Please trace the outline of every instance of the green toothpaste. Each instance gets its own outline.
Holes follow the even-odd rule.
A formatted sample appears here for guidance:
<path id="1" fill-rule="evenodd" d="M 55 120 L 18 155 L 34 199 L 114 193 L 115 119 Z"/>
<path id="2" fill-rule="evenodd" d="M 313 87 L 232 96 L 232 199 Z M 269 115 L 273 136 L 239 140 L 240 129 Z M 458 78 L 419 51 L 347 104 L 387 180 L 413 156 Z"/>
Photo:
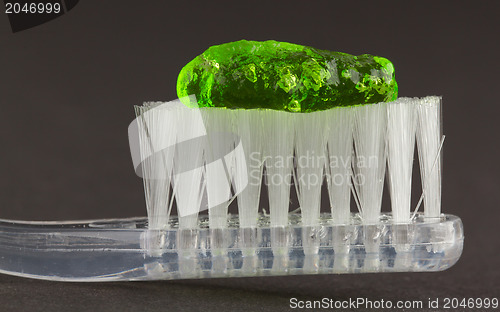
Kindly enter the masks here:
<path id="1" fill-rule="evenodd" d="M 309 112 L 328 109 L 336 107 L 392 101 L 397 98 L 398 88 L 392 63 L 386 58 L 366 54 L 355 56 L 344 53 L 317 49 L 310 47 L 278 41 L 250 41 L 242 40 L 211 47 L 188 63 L 180 72 L 177 83 L 177 94 L 180 99 L 195 94 L 198 107 L 223 107 L 231 109 L 252 109 L 259 108 L 298 112 Z M 183 99 L 184 104 L 192 106 L 188 99 Z"/>

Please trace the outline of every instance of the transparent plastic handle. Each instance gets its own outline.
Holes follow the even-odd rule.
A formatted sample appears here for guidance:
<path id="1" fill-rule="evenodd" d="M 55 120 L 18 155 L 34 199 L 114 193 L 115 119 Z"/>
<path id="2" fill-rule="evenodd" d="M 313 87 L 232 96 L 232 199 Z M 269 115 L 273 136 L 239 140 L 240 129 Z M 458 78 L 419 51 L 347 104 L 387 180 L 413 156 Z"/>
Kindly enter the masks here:
<path id="1" fill-rule="evenodd" d="M 282 228 L 270 228 L 267 216 L 261 216 L 258 228 L 239 228 L 236 215 L 228 219 L 228 227 L 223 229 L 208 229 L 206 217 L 200 217 L 198 228 L 190 230 L 179 230 L 175 218 L 170 221 L 170 228 L 162 230 L 147 229 L 147 218 L 118 219 L 71 222 L 28 222 L 0 220 L 0 273 L 50 280 L 75 281 L 161 280 L 168 279 L 276 275 L 416 271 L 439 271 L 451 267 L 460 257 L 463 246 L 463 228 L 460 219 L 451 215 L 444 215 L 439 219 L 427 220 L 419 216 L 410 224 L 393 224 L 390 215 L 383 215 L 378 224 L 366 225 L 361 223 L 358 215 L 353 215 L 350 225 L 333 225 L 329 215 L 325 213 L 319 226 L 311 227 L 302 227 L 299 215 L 290 215 L 290 226 Z M 281 242 L 280 246 L 272 246 L 277 239 Z"/>

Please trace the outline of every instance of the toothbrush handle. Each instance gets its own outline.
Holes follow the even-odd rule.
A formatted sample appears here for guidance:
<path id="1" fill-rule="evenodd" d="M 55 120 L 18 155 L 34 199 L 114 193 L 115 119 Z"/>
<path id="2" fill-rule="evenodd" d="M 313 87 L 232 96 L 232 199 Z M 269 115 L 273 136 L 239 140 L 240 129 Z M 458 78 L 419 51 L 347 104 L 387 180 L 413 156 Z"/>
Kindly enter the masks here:
<path id="1" fill-rule="evenodd" d="M 153 257 L 148 257 L 144 242 L 144 235 L 147 231 L 145 218 L 135 218 L 134 219 L 61 222 L 32 222 L 0 220 L 0 272 L 7 274 L 33 278 L 70 281 L 143 280 L 148 279 L 148 261 L 155 262 Z"/>

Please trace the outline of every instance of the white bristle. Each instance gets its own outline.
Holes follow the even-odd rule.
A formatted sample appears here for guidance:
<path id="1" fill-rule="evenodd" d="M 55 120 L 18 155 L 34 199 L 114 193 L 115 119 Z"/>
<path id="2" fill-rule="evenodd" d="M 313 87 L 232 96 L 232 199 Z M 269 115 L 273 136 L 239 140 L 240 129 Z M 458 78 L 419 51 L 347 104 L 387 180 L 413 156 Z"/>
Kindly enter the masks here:
<path id="1" fill-rule="evenodd" d="M 295 129 L 295 158 L 296 168 L 295 183 L 297 187 L 297 193 L 301 214 L 303 227 L 302 238 L 305 256 L 303 269 L 307 272 L 313 272 L 317 270 L 319 261 L 318 252 L 320 243 L 317 227 L 320 221 L 321 193 L 324 175 L 324 170 L 326 162 L 326 144 L 325 133 L 326 125 L 323 118 L 322 112 L 313 112 L 304 114 L 296 114 L 294 119 Z"/>
<path id="2" fill-rule="evenodd" d="M 440 149 L 442 137 L 441 120 L 441 97 L 433 96 L 420 99 L 417 108 L 418 113 L 417 142 L 419 159 L 423 193 L 424 191 L 424 213 L 426 217 L 435 218 L 440 216 L 441 210 L 441 164 Z"/>
<path id="3" fill-rule="evenodd" d="M 265 177 L 268 191 L 271 226 L 288 226 L 288 214 L 290 199 L 290 189 L 293 165 L 294 137 L 294 125 L 293 121 L 294 115 L 288 112 L 268 110 L 263 113 L 263 133 L 265 133 L 263 155 L 263 157 L 266 173 Z"/>
<path id="4" fill-rule="evenodd" d="M 227 217 L 229 201 L 231 197 L 231 184 L 234 161 L 231 157 L 221 158 L 226 155 L 231 155 L 230 151 L 234 150 L 235 145 L 234 136 L 228 136 L 233 131 L 232 127 L 233 111 L 222 108 L 201 109 L 205 125 L 209 133 L 204 150 L 205 161 L 206 165 L 206 185 L 209 210 L 209 224 L 210 228 L 225 228 L 227 224 Z"/>
<path id="5" fill-rule="evenodd" d="M 172 175 L 174 151 L 174 144 L 176 137 L 176 131 L 171 131 L 177 127 L 176 120 L 172 111 L 172 107 L 157 102 L 146 103 L 141 107 L 135 106 L 138 121 L 139 141 L 142 159 L 146 159 L 141 164 L 145 194 L 150 229 L 158 229 L 165 228 L 168 224 L 170 201 L 171 203 L 170 188 L 170 184 Z"/>
<path id="6" fill-rule="evenodd" d="M 199 109 L 177 109 L 177 117 L 179 121 L 177 132 L 177 140 L 178 146 L 175 151 L 173 188 L 179 216 L 179 226 L 182 228 L 195 228 L 197 225 L 197 220 L 204 191 L 204 183 L 202 179 L 204 170 L 203 166 L 203 144 L 188 144 L 192 139 L 201 137 L 207 134 Z M 183 141 L 190 146 L 187 148 L 182 148 Z"/>
<path id="7" fill-rule="evenodd" d="M 260 110 L 237 110 L 235 113 L 234 132 L 239 136 L 246 161 L 245 168 L 241 168 L 240 162 L 236 158 L 236 165 L 237 173 L 242 172 L 238 175 L 244 174 L 243 170 L 245 170 L 248 179 L 248 183 L 237 198 L 240 228 L 257 227 L 259 205 L 262 180 L 262 174 L 263 168 L 262 164 L 263 148 L 263 141 L 262 132 L 263 128 L 262 113 Z"/>
<path id="8" fill-rule="evenodd" d="M 351 181 L 353 144 L 353 135 L 354 109 L 350 107 L 338 107 L 324 112 L 324 122 L 327 126 L 327 133 L 326 131 L 328 159 L 326 166 L 326 175 L 332 220 L 334 224 L 345 225 L 349 224 L 351 215 L 350 208 Z M 333 234 L 333 239 L 335 247 L 334 271 L 339 272 L 345 272 L 349 266 L 349 246 L 345 246 L 346 238 L 345 228 L 336 228 Z"/>
<path id="9" fill-rule="evenodd" d="M 347 107 L 338 107 L 325 112 L 323 122 L 328 126 L 327 130 L 328 160 L 326 166 L 326 175 L 333 222 L 337 224 L 345 224 L 349 223 L 350 215 L 350 197 L 351 165 L 353 145 L 353 138 L 352 134 L 353 128 L 353 108 Z"/>
<path id="10" fill-rule="evenodd" d="M 393 221 L 397 223 L 401 223 L 410 221 L 411 207 L 411 194 L 413 159 L 414 154 L 416 123 L 417 122 L 416 105 L 414 99 L 404 98 L 387 104 L 388 116 L 388 127 L 387 132 L 388 154 L 387 158 L 388 168 L 388 183 L 391 201 Z"/>
<path id="11" fill-rule="evenodd" d="M 136 107 L 141 153 L 146 160 L 142 162 L 147 209 L 151 229 L 167 227 L 173 196 L 176 200 L 182 225 L 194 228 L 206 187 L 211 228 L 225 228 L 227 221 L 227 210 L 231 197 L 231 183 L 239 189 L 237 198 L 241 228 L 257 226 L 263 167 L 268 191 L 271 223 L 274 227 L 287 226 L 291 179 L 295 178 L 303 225 L 314 225 L 318 223 L 321 203 L 321 187 L 324 173 L 326 177 L 333 223 L 346 225 L 350 217 L 350 192 L 354 191 L 355 199 L 364 223 L 376 223 L 380 215 L 386 157 L 388 165 L 387 174 L 394 222 L 401 223 L 410 221 L 411 185 L 413 154 L 416 136 L 419 152 L 426 216 L 435 217 L 440 215 L 441 173 L 441 162 L 438 156 L 441 144 L 440 97 L 429 97 L 422 99 L 399 99 L 394 102 L 332 109 L 322 112 L 299 114 L 270 110 L 233 110 L 212 108 L 199 110 L 153 102 Z M 209 138 L 181 149 L 182 143 L 203 136 Z M 238 160 L 234 152 L 236 144 L 240 144 L 243 159 Z M 231 136 L 218 135 L 220 133 L 236 134 Z M 170 195 L 172 187 L 175 194 Z"/>
<path id="12" fill-rule="evenodd" d="M 288 112 L 268 110 L 263 112 L 263 133 L 266 135 L 264 139 L 263 157 L 265 169 L 265 179 L 267 186 L 269 201 L 269 208 L 271 231 L 271 245 L 274 257 L 272 269 L 273 272 L 282 272 L 287 270 L 288 264 L 288 244 L 286 227 L 288 226 L 289 220 L 290 191 L 293 167 L 294 147 L 294 114 Z"/>
<path id="13" fill-rule="evenodd" d="M 305 226 L 313 226 L 318 224 L 319 220 L 321 201 L 321 192 L 324 170 L 326 162 L 326 155 L 325 124 L 321 112 L 312 112 L 314 113 L 298 114 L 295 115 L 295 144 L 296 182 L 298 193 L 298 199 L 301 210 L 302 222 Z"/>
<path id="14" fill-rule="evenodd" d="M 386 162 L 386 153 L 385 148 L 387 116 L 386 103 L 378 103 L 378 104 L 358 106 L 354 108 L 355 112 L 355 119 L 353 131 L 355 158 L 353 164 L 353 168 L 354 174 L 353 178 L 361 210 L 360 213 L 364 223 L 378 223 L 380 215 Z"/>

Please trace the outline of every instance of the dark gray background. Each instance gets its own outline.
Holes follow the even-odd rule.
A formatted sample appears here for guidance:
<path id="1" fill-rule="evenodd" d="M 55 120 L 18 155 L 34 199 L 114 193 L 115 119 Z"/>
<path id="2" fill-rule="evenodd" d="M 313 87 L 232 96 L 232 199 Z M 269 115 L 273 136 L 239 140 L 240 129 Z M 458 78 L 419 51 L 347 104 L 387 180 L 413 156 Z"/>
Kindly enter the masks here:
<path id="1" fill-rule="evenodd" d="M 395 2 L 355 1 L 203 1 L 178 1 L 174 4 L 165 1 L 83 1 L 58 20 L 12 35 L 6 14 L 0 13 L 0 210 L 2 218 L 37 220 L 86 219 L 145 215 L 141 180 L 134 175 L 128 149 L 127 126 L 134 117 L 132 106 L 146 100 L 174 100 L 177 74 L 183 65 L 211 45 L 241 39 L 286 41 L 355 54 L 369 53 L 387 57 L 394 62 L 401 96 L 443 95 L 444 99 L 444 132 L 447 136 L 444 148 L 443 211 L 461 216 L 464 223 L 466 239 L 463 257 L 452 269 L 441 273 L 423 274 L 381 274 L 229 279 L 191 281 L 91 284 L 45 282 L 0 275 L 0 310 L 77 310 L 136 311 L 145 309 L 162 311 L 189 310 L 286 310 L 291 295 L 306 299 L 323 298 L 418 299 L 454 297 L 500 297 L 499 212 L 500 189 L 499 174 L 499 41 L 498 2 L 418 1 L 418 6 Z"/>

